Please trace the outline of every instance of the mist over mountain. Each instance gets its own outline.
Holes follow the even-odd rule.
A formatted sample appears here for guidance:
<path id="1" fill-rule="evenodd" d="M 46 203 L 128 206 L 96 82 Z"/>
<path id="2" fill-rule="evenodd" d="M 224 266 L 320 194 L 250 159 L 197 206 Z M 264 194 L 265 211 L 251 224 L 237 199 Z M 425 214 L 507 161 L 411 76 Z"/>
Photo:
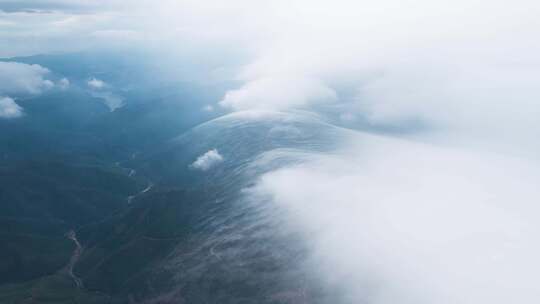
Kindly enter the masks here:
<path id="1" fill-rule="evenodd" d="M 504 1 L 346 1 L 174 1 L 0 1 L 0 249 L 0 303 L 362 303 L 371 304 L 446 303 L 538 303 L 540 297 L 535 278 L 539 271 L 539 211 L 540 59 L 538 2 L 523 0 L 511 4 Z"/>

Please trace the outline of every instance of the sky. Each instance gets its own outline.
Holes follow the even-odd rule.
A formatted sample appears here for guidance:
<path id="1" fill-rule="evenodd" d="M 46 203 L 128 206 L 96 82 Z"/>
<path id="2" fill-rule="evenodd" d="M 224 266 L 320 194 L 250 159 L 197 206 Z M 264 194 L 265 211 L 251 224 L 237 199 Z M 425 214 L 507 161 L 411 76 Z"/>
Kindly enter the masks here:
<path id="1" fill-rule="evenodd" d="M 363 125 L 404 129 L 413 124 L 421 124 L 421 129 L 411 134 L 374 135 L 364 131 L 352 130 L 333 155 L 314 155 L 305 163 L 271 172 L 262 177 L 253 191 L 271 197 L 277 206 L 289 210 L 290 220 L 311 233 L 314 244 L 313 262 L 348 286 L 347 296 L 377 304 L 404 303 L 538 303 L 540 297 L 534 279 L 539 270 L 537 236 L 540 230 L 537 223 L 540 176 L 539 158 L 540 146 L 540 1 L 467 0 L 445 1 L 412 0 L 348 1 L 289 0 L 261 1 L 118 1 L 0 1 L 0 58 L 86 50 L 139 49 L 163 58 L 170 64 L 185 62 L 210 62 L 205 79 L 237 83 L 206 109 L 219 107 L 228 111 L 311 109 L 332 109 L 346 126 Z M 14 63 L 0 63 L 0 118 L 15 119 L 24 114 L 11 96 L 17 93 L 34 94 L 66 83 L 47 78 L 51 71 L 39 66 Z M 216 150 L 210 150 L 193 163 L 193 168 L 204 171 L 224 160 Z M 87 85 L 98 91 L 107 84 L 98 79 L 90 79 Z M 370 292 L 358 294 L 357 290 L 369 285 Z"/>
<path id="2" fill-rule="evenodd" d="M 364 120 L 373 125 L 399 127 L 418 121 L 434 130 L 448 132 L 457 140 L 465 141 L 472 136 L 498 143 L 500 136 L 517 144 L 525 144 L 538 135 L 538 80 L 540 75 L 539 40 L 534 38 L 538 35 L 540 5 L 536 1 L 520 0 L 509 5 L 506 1 L 432 1 L 420 0 L 346 1 L 243 1 L 160 1 L 159 6 L 152 1 L 16 1 L 0 0 L 0 57 L 101 49 L 141 49 L 174 61 L 213 62 L 208 77 L 234 81 L 240 85 L 230 89 L 216 105 L 232 110 L 263 109 L 285 109 L 323 104 L 336 109 L 345 121 Z M 495 130 L 499 135 L 492 139 Z"/>

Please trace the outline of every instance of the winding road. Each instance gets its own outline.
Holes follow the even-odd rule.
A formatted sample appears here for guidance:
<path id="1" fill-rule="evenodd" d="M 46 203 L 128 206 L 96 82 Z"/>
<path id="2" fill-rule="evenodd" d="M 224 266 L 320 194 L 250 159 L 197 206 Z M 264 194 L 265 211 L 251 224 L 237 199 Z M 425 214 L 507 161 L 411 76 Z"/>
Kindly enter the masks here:
<path id="1" fill-rule="evenodd" d="M 137 194 L 128 196 L 127 201 L 128 204 L 131 204 L 132 200 L 138 196 L 143 194 L 151 190 L 154 185 L 152 182 L 149 182 L 147 187 L 138 193 Z"/>
<path id="2" fill-rule="evenodd" d="M 70 230 L 66 235 L 66 237 L 74 242 L 76 246 L 73 252 L 69 262 L 66 267 L 67 272 L 69 275 L 73 280 L 77 288 L 81 289 L 83 286 L 82 280 L 74 274 L 73 270 L 75 265 L 79 259 L 81 255 L 83 248 L 77 238 L 76 232 L 74 230 Z"/>
<path id="3" fill-rule="evenodd" d="M 71 230 L 66 233 L 66 237 L 74 242 L 76 246 L 72 254 L 68 263 L 64 269 L 67 273 L 72 279 L 78 289 L 82 289 L 84 287 L 82 281 L 73 271 L 76 264 L 80 258 L 83 248 L 79 241 L 75 230 Z M 135 194 L 127 197 L 127 203 L 130 204 L 132 200 L 141 195 L 151 190 L 154 185 L 151 181 L 148 181 L 148 185 L 146 188 Z M 128 176 L 132 177 L 137 173 L 135 169 L 123 167 L 120 164 L 120 162 L 116 162 L 115 165 L 121 168 L 129 170 Z M 134 158 L 136 154 L 135 153 L 131 156 Z"/>

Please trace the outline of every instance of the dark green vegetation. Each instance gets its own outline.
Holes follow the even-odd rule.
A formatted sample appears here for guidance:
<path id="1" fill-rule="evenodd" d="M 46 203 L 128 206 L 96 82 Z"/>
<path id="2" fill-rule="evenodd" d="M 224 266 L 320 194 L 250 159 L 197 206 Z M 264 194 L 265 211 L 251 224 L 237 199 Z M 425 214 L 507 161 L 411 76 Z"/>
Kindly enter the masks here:
<path id="1" fill-rule="evenodd" d="M 252 169 L 249 165 L 266 151 L 304 146 L 316 150 L 331 146 L 321 138 L 338 136 L 332 128 L 321 129 L 319 120 L 301 115 L 275 116 L 266 121 L 252 121 L 233 114 L 212 120 L 218 113 L 203 112 L 201 107 L 223 95 L 219 85 L 210 88 L 191 83 L 172 83 L 144 72 L 137 57 L 97 54 L 76 54 L 19 58 L 15 61 L 41 64 L 50 69 L 56 78 L 69 77 L 71 87 L 64 91 L 53 89 L 37 96 L 19 96 L 16 101 L 25 109 L 25 117 L 0 122 L 0 303 L 291 303 L 323 301 L 317 286 L 300 269 L 306 255 L 297 235 L 291 234 L 264 200 L 253 202 L 243 200 L 241 190 L 253 184 L 256 176 L 266 169 L 264 165 Z M 88 79 L 98 76 L 109 85 L 108 90 L 124 98 L 125 106 L 112 111 L 85 86 Z M 225 161 L 213 170 L 202 172 L 188 166 L 200 155 L 215 147 L 224 155 Z M 275 125 L 304 131 L 295 133 L 285 132 Z M 69 238 L 71 230 L 83 249 L 79 252 L 74 240 Z M 266 166 L 291 160 L 277 158 Z"/>
<path id="2" fill-rule="evenodd" d="M 19 303 L 23 304 L 40 303 L 63 304 L 74 303 L 89 304 L 110 303 L 110 297 L 104 294 L 90 292 L 78 289 L 74 287 L 72 279 L 65 274 L 52 274 L 22 283 L 16 284 L 7 284 L 0 286 L 0 303 Z"/>
<path id="3" fill-rule="evenodd" d="M 148 77 L 137 77 L 142 66 L 131 64 L 136 59 L 112 54 L 73 54 L 9 59 L 15 61 L 42 65 L 50 70 L 52 79 L 69 78 L 71 84 L 68 90 L 52 89 L 35 96 L 15 96 L 18 104 L 24 108 L 25 115 L 17 119 L 0 121 L 0 284 L 0 303 L 103 303 L 111 298 L 100 292 L 114 293 L 129 279 L 154 260 L 166 253 L 171 243 L 145 240 L 137 230 L 138 224 L 131 215 L 141 211 L 130 211 L 128 197 L 135 195 L 147 187 L 148 179 L 121 165 L 130 160 L 133 164 L 136 155 L 150 149 L 208 117 L 208 113 L 179 117 L 178 113 L 192 112 L 193 105 L 185 100 L 201 103 L 204 95 L 162 82 L 149 81 Z M 93 97 L 85 82 L 96 75 L 108 83 L 112 92 L 122 95 L 126 105 L 112 113 L 100 98 Z M 76 246 L 65 234 L 71 229 L 88 238 L 83 241 L 83 257 L 75 263 L 76 272 L 89 272 L 85 281 L 93 291 L 77 289 L 67 267 Z M 116 246 L 132 250 L 136 255 L 123 254 Z M 152 229 L 166 229 L 157 222 Z M 152 227 L 145 224 L 140 229 Z M 126 91 L 126 86 L 134 87 Z"/>

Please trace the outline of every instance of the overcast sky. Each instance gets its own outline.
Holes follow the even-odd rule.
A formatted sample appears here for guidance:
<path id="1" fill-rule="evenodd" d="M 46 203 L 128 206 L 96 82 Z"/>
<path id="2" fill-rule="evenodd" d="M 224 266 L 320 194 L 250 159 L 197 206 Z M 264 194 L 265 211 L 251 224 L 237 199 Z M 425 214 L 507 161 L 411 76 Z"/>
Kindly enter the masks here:
<path id="1" fill-rule="evenodd" d="M 508 141 L 527 142 L 539 135 L 538 81 L 540 74 L 540 40 L 536 39 L 540 30 L 540 3 L 531 0 L 505 1 L 468 0 L 446 1 L 411 0 L 351 1 L 244 1 L 158 1 L 81 1 L 10 1 L 0 0 L 0 57 L 84 50 L 111 49 L 138 49 L 167 54 L 179 62 L 191 60 L 195 57 L 219 57 L 214 68 L 218 75 L 242 84 L 226 93 L 218 103 L 232 110 L 258 108 L 283 109 L 323 103 L 334 104 L 347 120 L 364 119 L 375 125 L 403 125 L 412 121 L 420 121 L 436 130 L 448 131 L 458 138 L 463 136 L 490 137 L 494 130 Z M 240 59 L 232 66 L 223 60 L 224 53 Z"/>

